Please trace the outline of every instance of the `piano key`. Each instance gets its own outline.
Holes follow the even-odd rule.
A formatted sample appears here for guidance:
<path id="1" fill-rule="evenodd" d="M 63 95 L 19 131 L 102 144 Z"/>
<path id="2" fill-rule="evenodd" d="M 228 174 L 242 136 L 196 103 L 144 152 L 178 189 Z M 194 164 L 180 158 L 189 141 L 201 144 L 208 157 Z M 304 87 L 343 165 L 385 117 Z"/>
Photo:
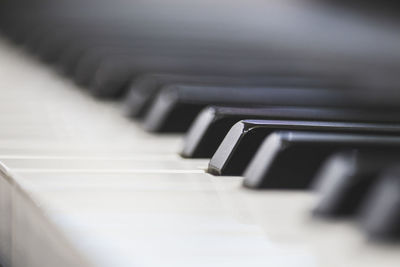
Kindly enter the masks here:
<path id="1" fill-rule="evenodd" d="M 126 114 L 131 117 L 142 118 L 149 108 L 153 100 L 163 87 L 175 84 L 214 86 L 291 86 L 316 88 L 326 86 L 339 89 L 348 89 L 350 81 L 344 82 L 341 77 L 343 83 L 339 84 L 336 78 L 330 77 L 312 76 L 308 77 L 286 76 L 279 75 L 273 76 L 256 76 L 252 75 L 238 76 L 222 76 L 171 74 L 147 74 L 140 77 L 137 77 L 129 87 L 129 91 L 125 103 Z"/>
<path id="2" fill-rule="evenodd" d="M 264 141 L 264 139 L 274 132 L 280 130 L 294 130 L 324 132 L 338 132 L 392 135 L 399 135 L 399 125 L 395 123 L 390 124 L 376 123 L 342 122 L 328 121 L 313 121 L 291 120 L 244 120 L 235 124 L 229 131 L 221 143 L 210 161 L 208 171 L 215 175 L 241 175 L 252 159 L 260 146 Z"/>
<path id="3" fill-rule="evenodd" d="M 360 225 L 370 238 L 383 241 L 396 241 L 400 240 L 400 211 L 399 207 L 400 195 L 400 187 L 399 170 L 397 167 L 393 167 L 384 172 L 379 179 L 377 185 L 373 188 L 364 204 L 360 218 Z"/>
<path id="4" fill-rule="evenodd" d="M 77 36 L 81 39 L 67 42 L 64 47 L 56 63 L 58 68 L 61 72 L 69 77 L 73 75 L 79 61 L 87 52 L 100 47 L 109 47 L 113 46 L 116 47 L 122 43 L 125 47 L 128 41 L 122 42 L 126 39 L 132 39 L 127 33 L 117 33 L 113 32 L 104 34 L 100 33 L 93 33 L 89 36 Z M 144 43 L 146 39 L 142 40 L 142 38 L 137 37 L 134 42 L 132 41 L 132 45 L 136 45 L 140 43 Z M 122 41 L 117 41 L 122 38 Z M 110 38 L 104 37 L 106 36 Z"/>
<path id="5" fill-rule="evenodd" d="M 100 67 L 101 63 L 112 58 L 122 58 L 124 62 L 130 57 L 134 63 L 139 58 L 143 58 L 144 56 L 153 57 L 156 55 L 172 56 L 176 56 L 180 55 L 179 49 L 187 52 L 190 41 L 188 39 L 186 43 L 180 44 L 166 38 L 162 39 L 140 35 L 133 37 L 128 35 L 128 33 L 120 33 L 121 36 L 115 33 L 107 33 L 94 34 L 91 36 L 85 37 L 80 41 L 73 42 L 73 48 L 81 52 L 68 60 L 73 62 L 72 66 L 62 66 L 75 75 L 75 82 L 80 85 L 89 86 L 97 69 Z M 61 58 L 70 55 L 68 51 L 71 48 L 67 45 L 64 45 L 63 53 L 67 53 L 67 55 L 60 55 L 60 64 L 68 64 L 61 62 L 67 60 Z M 137 72 L 137 65 L 133 65 Z M 204 49 L 198 48 L 199 52 Z"/>
<path id="6" fill-rule="evenodd" d="M 120 37 L 111 36 L 115 40 L 100 41 L 96 44 L 86 45 L 85 52 L 77 64 L 75 72 L 75 82 L 80 85 L 89 86 L 96 74 L 99 80 L 104 79 L 103 83 L 115 76 L 121 78 L 121 84 L 127 83 L 134 75 L 150 72 L 168 71 L 191 73 L 201 70 L 206 74 L 229 74 L 236 69 L 236 74 L 250 68 L 255 74 L 268 72 L 264 69 L 269 66 L 270 72 L 275 68 L 290 70 L 294 74 L 298 71 L 302 72 L 302 68 L 310 73 L 306 66 L 300 68 L 295 66 L 295 62 L 291 62 L 293 66 L 289 67 L 290 62 L 277 62 L 278 58 L 269 56 L 258 49 L 233 46 L 228 48 L 224 42 L 213 41 L 209 43 L 199 42 L 197 38 L 193 39 L 189 37 L 176 39 L 164 37 L 160 38 L 154 35 L 150 37 L 140 33 L 133 37 L 128 35 Z M 308 64 L 314 72 L 319 73 L 323 66 L 315 67 Z M 107 90 L 118 90 L 113 87 Z M 105 34 L 103 38 L 107 38 L 109 34 Z M 240 62 L 241 65 L 232 65 Z M 325 71 L 326 76 L 330 73 Z"/>
<path id="7" fill-rule="evenodd" d="M 158 37 L 154 30 L 151 35 L 147 32 L 141 32 L 137 25 L 126 25 L 124 24 L 111 27 L 109 25 L 106 30 L 98 30 L 85 35 L 85 32 L 78 34 L 77 40 L 71 41 L 66 45 L 62 55 L 60 55 L 60 67 L 69 73 L 73 72 L 81 57 L 91 56 L 91 61 L 98 62 L 102 59 L 114 56 L 120 56 L 121 53 L 125 53 L 127 58 L 133 58 L 137 54 L 141 55 L 145 52 L 151 55 L 151 53 L 158 54 L 162 51 L 167 52 L 172 55 L 178 55 L 185 50 L 187 55 L 191 50 L 190 54 L 197 55 L 224 57 L 239 57 L 243 59 L 258 58 L 262 52 L 257 49 L 250 49 L 242 46 L 238 46 L 234 44 L 228 47 L 223 43 L 214 41 L 209 43 L 205 43 L 199 42 L 197 38 L 192 38 L 188 36 L 181 40 L 166 36 Z M 83 72 L 94 73 L 96 66 L 85 66 L 83 61 L 81 68 Z M 81 84 L 89 84 L 89 78 L 81 81 Z M 95 51 L 97 51 L 96 55 L 91 54 Z"/>
<path id="8" fill-rule="evenodd" d="M 208 107 L 201 112 L 193 122 L 186 135 L 184 145 L 180 155 L 187 158 L 211 158 L 226 135 L 231 127 L 240 120 L 251 119 L 271 119 L 294 120 L 337 121 L 362 122 L 398 122 L 399 117 L 397 112 L 385 112 L 360 110 L 342 109 L 316 108 L 290 107 L 248 108 L 222 107 Z"/>
<path id="9" fill-rule="evenodd" d="M 63 170 L 68 170 L 72 172 L 79 172 L 83 170 L 91 170 L 91 172 L 101 172 L 105 173 L 110 172 L 127 172 L 146 173 L 150 172 L 159 173 L 162 171 L 166 172 L 178 172 L 184 169 L 186 173 L 192 172 L 195 173 L 202 173 L 206 169 L 207 163 L 205 160 L 182 160 L 178 158 L 174 158 L 168 155 L 162 156 L 142 156 L 142 159 L 139 154 L 135 158 L 132 154 L 131 157 L 123 158 L 106 158 L 80 157 L 73 158 L 63 157 L 11 157 L 7 156 L 0 158 L 0 161 L 9 168 L 20 171 L 28 171 L 37 170 L 43 172 L 53 172 Z"/>
<path id="10" fill-rule="evenodd" d="M 41 41 L 48 33 L 42 27 L 36 26 L 32 26 L 32 29 L 30 33 L 25 36 L 25 39 L 23 43 L 25 49 L 29 52 L 33 54 L 36 54 L 36 50 L 37 52 L 40 46 L 41 42 Z"/>
<path id="11" fill-rule="evenodd" d="M 222 64 L 216 57 L 212 59 L 207 56 L 191 55 L 186 53 L 185 55 L 178 51 L 168 51 L 168 49 L 153 45 L 153 49 L 149 49 L 145 47 L 136 51 L 118 53 L 118 49 L 110 55 L 103 55 L 101 50 L 99 51 L 93 50 L 83 55 L 77 65 L 74 76 L 74 80 L 78 85 L 90 87 L 90 91 L 96 96 L 111 97 L 124 94 L 129 83 L 138 75 L 149 72 L 165 72 L 208 73 L 230 67 L 226 64 Z M 103 48 L 106 51 L 111 49 Z"/>
<path id="12" fill-rule="evenodd" d="M 316 106 L 355 105 L 349 98 L 346 92 L 321 88 L 283 87 L 267 87 L 263 88 L 245 87 L 217 87 L 189 85 L 173 85 L 163 89 L 158 95 L 145 117 L 144 122 L 145 129 L 152 132 L 185 132 L 203 108 L 209 105 L 234 106 L 250 106 L 254 107 L 271 106 Z"/>
<path id="13" fill-rule="evenodd" d="M 399 161 L 400 157 L 399 155 L 387 153 L 379 153 L 368 151 L 353 151 L 349 152 L 344 152 L 336 154 L 329 158 L 319 172 L 315 179 L 315 184 L 313 187 L 317 190 L 318 196 L 317 204 L 313 210 L 314 215 L 325 217 L 341 217 L 355 215 L 359 212 L 360 207 L 369 192 L 375 185 L 381 172 L 387 167 Z"/>
<path id="14" fill-rule="evenodd" d="M 90 62 L 88 69 L 80 64 L 77 69 L 76 79 L 84 81 L 78 84 L 90 86 L 90 90 L 95 96 L 104 97 L 111 97 L 116 95 L 125 94 L 126 86 L 139 74 L 153 72 L 163 72 L 214 75 L 263 75 L 272 76 L 276 75 L 285 76 L 316 76 L 320 75 L 324 76 L 328 76 L 327 68 L 331 69 L 339 69 L 339 65 L 333 65 L 312 61 L 300 62 L 296 59 L 278 59 L 261 55 L 256 59 L 237 56 L 224 55 L 216 50 L 211 54 L 190 52 L 190 48 L 186 50 L 178 48 L 174 50 L 163 52 L 150 51 L 149 54 L 143 53 L 133 56 L 132 53 L 117 55 L 113 55 Z"/>
<path id="15" fill-rule="evenodd" d="M 328 157 L 337 151 L 353 149 L 368 150 L 376 151 L 381 153 L 388 152 L 398 153 L 400 148 L 400 136 L 395 136 L 373 135 L 369 134 L 306 132 L 295 132 L 284 131 L 273 133 L 267 137 L 246 169 L 244 183 L 246 187 L 257 189 L 268 188 L 293 189 L 304 189 L 309 188 L 319 168 Z"/>
<path id="16" fill-rule="evenodd" d="M 42 61 L 46 63 L 53 63 L 57 60 L 61 53 L 63 47 L 65 43 L 65 36 L 59 32 L 63 32 L 66 30 L 62 27 L 57 27 L 59 31 L 51 30 L 52 29 L 44 30 L 42 33 L 36 40 L 36 44 L 30 50 Z"/>
<path id="17" fill-rule="evenodd" d="M 64 23 L 57 25 L 45 26 L 41 25 L 42 30 L 42 34 L 37 41 L 37 44 L 32 52 L 36 54 L 44 61 L 50 63 L 54 63 L 60 60 L 62 55 L 67 48 L 69 43 L 72 42 L 86 48 L 83 44 L 89 40 L 94 39 L 93 41 L 97 40 L 97 46 L 104 44 L 120 44 L 120 45 L 128 43 L 127 36 L 124 37 L 120 36 L 120 42 L 114 39 L 117 35 L 116 33 L 112 34 L 109 32 L 113 30 L 119 32 L 118 29 L 113 27 L 113 25 L 108 25 L 107 29 L 101 29 L 103 23 L 99 22 L 100 23 L 86 23 L 78 29 L 74 29 L 75 25 L 72 23 Z M 92 48 L 96 48 L 96 45 L 92 45 Z"/>

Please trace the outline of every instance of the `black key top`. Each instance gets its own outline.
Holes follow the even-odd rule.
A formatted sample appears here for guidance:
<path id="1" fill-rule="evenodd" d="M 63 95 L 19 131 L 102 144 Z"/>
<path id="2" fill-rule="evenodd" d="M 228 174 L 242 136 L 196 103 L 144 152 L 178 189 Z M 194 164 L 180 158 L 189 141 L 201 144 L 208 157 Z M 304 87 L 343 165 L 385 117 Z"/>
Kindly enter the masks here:
<path id="1" fill-rule="evenodd" d="M 326 121 L 373 122 L 399 122 L 400 116 L 399 112 L 383 112 L 359 110 L 341 109 L 317 108 L 288 107 L 250 108 L 217 107 L 208 107 L 201 112 L 197 117 L 186 134 L 184 146 L 181 155 L 187 158 L 211 158 L 231 127 L 238 121 L 248 119 L 255 119 L 274 120 L 278 119 L 289 120 Z"/>
<path id="2" fill-rule="evenodd" d="M 400 135 L 400 125 L 396 124 L 366 123 L 315 121 L 298 121 L 292 120 L 288 121 L 280 120 L 245 120 L 237 123 L 232 127 L 211 159 L 209 166 L 209 172 L 218 175 L 241 175 L 251 160 L 266 137 L 276 130 L 294 130 L 334 132 L 360 133 Z"/>
<path id="3" fill-rule="evenodd" d="M 364 134 L 334 133 L 287 131 L 280 131 L 272 134 L 265 140 L 245 172 L 244 186 L 256 189 L 269 188 L 292 189 L 304 189 L 309 188 L 319 168 L 328 157 L 339 150 L 349 150 L 353 149 L 372 150 L 382 153 L 388 152 L 392 153 L 396 153 L 400 152 L 400 136 L 391 136 Z"/>
<path id="4" fill-rule="evenodd" d="M 152 102 L 160 90 L 166 86 L 177 84 L 211 86 L 246 86 L 250 87 L 255 86 L 290 86 L 301 87 L 318 88 L 329 86 L 339 89 L 345 89 L 346 84 L 340 84 L 331 77 L 316 77 L 276 76 L 260 76 L 248 75 L 222 76 L 178 74 L 147 74 L 135 79 L 129 87 L 129 92 L 126 98 L 125 105 L 126 114 L 131 117 L 142 118 L 149 108 Z"/>
<path id="5" fill-rule="evenodd" d="M 317 204 L 313 211 L 314 215 L 325 217 L 338 217 L 354 215 L 358 212 L 360 207 L 369 191 L 375 184 L 378 179 L 379 174 L 388 166 L 400 161 L 400 154 L 380 153 L 373 151 L 355 151 L 357 150 L 334 154 L 324 165 L 315 179 L 315 185 L 318 195 L 318 199 Z"/>
<path id="6" fill-rule="evenodd" d="M 183 132 L 187 130 L 195 118 L 203 108 L 209 105 L 259 107 L 264 106 L 332 106 L 336 105 L 340 106 L 353 104 L 347 95 L 347 91 L 342 91 L 319 88 L 306 89 L 293 87 L 289 88 L 281 87 L 252 88 L 234 87 L 216 87 L 196 86 L 177 85 L 170 86 L 161 90 L 146 116 L 144 122 L 146 130 L 154 132 Z"/>
<path id="7" fill-rule="evenodd" d="M 371 239 L 383 241 L 400 241 L 400 170 L 397 166 L 388 170 L 380 177 L 378 182 L 369 195 L 363 206 L 361 215 L 359 219 L 362 227 Z"/>

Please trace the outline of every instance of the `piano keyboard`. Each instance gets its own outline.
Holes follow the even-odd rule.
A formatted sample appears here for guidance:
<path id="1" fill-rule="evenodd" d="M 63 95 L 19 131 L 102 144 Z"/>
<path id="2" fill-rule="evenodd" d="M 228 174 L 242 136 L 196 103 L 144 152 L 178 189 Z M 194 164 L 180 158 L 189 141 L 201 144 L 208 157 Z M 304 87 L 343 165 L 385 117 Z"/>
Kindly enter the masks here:
<path id="1" fill-rule="evenodd" d="M 356 226 L 350 221 L 325 222 L 311 219 L 310 212 L 315 196 L 312 192 L 274 190 L 266 192 L 241 188 L 242 177 L 218 177 L 205 173 L 209 160 L 183 159 L 178 156 L 181 140 L 180 135 L 156 136 L 144 132 L 137 124 L 122 116 L 117 104 L 96 101 L 77 90 L 71 83 L 38 64 L 2 41 L 0 49 L 1 57 L 1 155 L 1 257 L 4 266 L 238 266 L 393 266 L 400 261 L 399 247 L 368 242 Z"/>
<path id="2" fill-rule="evenodd" d="M 397 165 L 400 160 L 400 125 L 396 77 L 390 75 L 397 71 L 398 53 L 391 58 L 390 53 L 399 49 L 397 37 L 389 38 L 391 27 L 380 36 L 388 38 L 377 48 L 371 40 L 357 50 L 334 38 L 320 41 L 325 45 L 310 47 L 298 40 L 295 51 L 278 51 L 276 57 L 294 52 L 306 55 L 313 49 L 332 50 L 324 59 L 303 63 L 297 57 L 274 61 L 259 60 L 254 46 L 232 61 L 231 56 L 241 50 L 234 46 L 221 49 L 231 33 L 209 47 L 200 47 L 190 29 L 175 32 L 168 28 L 180 26 L 171 14 L 158 14 L 163 18 L 151 25 L 115 30 L 123 24 L 120 20 L 106 29 L 92 29 L 92 24 L 106 21 L 85 21 L 79 13 L 75 16 L 83 22 L 82 29 L 73 29 L 71 18 L 55 19 L 54 25 L 43 25 L 55 7 L 49 2 L 42 12 L 48 16 L 27 26 L 28 16 L 18 25 L 9 14 L 4 20 L 6 35 L 40 56 L 41 62 L 4 38 L 0 40 L 0 260 L 2 266 L 62 267 L 141 266 L 189 266 L 370 267 L 374 266 L 390 267 L 399 265 L 400 175 Z M 147 6 L 139 3 L 138 21 L 146 21 L 146 14 L 157 10 L 154 2 Z M 175 35 L 170 39 L 162 35 L 163 29 L 154 26 L 165 19 L 167 32 Z M 140 37 L 137 42 L 125 38 L 131 29 L 136 29 Z M 80 38 L 85 51 L 68 39 L 68 35 Z M 198 29 L 201 37 L 218 40 L 212 33 Z M 64 33 L 48 39 L 43 36 L 60 28 Z M 361 60 L 370 51 L 369 63 L 376 61 L 376 66 L 369 66 Z M 107 13 L 107 3 L 99 1 L 101 8 L 96 11 Z M 356 61 L 339 61 L 354 52 Z M 376 83 L 384 95 L 376 101 Z M 137 56 L 137 62 L 126 59 L 131 52 Z M 274 18 L 284 32 L 284 22 L 279 18 Z M 67 3 L 63 1 L 68 15 L 74 14 Z M 279 45 L 280 33 L 272 31 Z M 385 54 L 374 49 L 386 47 Z M 177 46 L 176 40 L 188 41 Z M 298 25 L 303 30 L 311 25 Z M 90 38 L 83 37 L 91 29 Z M 232 63 L 244 63 L 239 68 Z M 339 54 L 338 61 L 331 60 Z"/>

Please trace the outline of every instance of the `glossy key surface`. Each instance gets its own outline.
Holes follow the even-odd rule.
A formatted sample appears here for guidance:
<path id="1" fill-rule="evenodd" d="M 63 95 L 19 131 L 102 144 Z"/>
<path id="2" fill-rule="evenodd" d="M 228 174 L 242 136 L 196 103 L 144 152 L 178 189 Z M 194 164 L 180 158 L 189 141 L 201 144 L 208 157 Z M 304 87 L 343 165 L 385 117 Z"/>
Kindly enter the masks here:
<path id="1" fill-rule="evenodd" d="M 252 159 L 265 139 L 271 134 L 276 131 L 283 130 L 290 130 L 297 131 L 301 130 L 308 131 L 331 133 L 345 132 L 350 133 L 363 133 L 399 136 L 400 125 L 396 124 L 346 122 L 315 121 L 287 120 L 244 120 L 235 124 L 230 130 L 211 159 L 209 166 L 208 171 L 216 175 L 241 175 Z"/>
<path id="2" fill-rule="evenodd" d="M 391 136 L 367 134 L 345 133 L 333 133 L 292 131 L 282 131 L 274 133 L 267 137 L 256 154 L 244 173 L 245 178 L 244 185 L 250 188 L 257 188 L 304 189 L 309 188 L 314 179 L 317 172 L 325 160 L 331 155 L 337 151 L 345 149 L 369 149 L 381 152 L 400 152 L 400 136 Z"/>
<path id="3" fill-rule="evenodd" d="M 183 157 L 192 158 L 211 158 L 231 127 L 240 120 L 251 119 L 271 119 L 294 120 L 325 121 L 360 122 L 394 123 L 399 121 L 399 116 L 398 112 L 384 112 L 365 110 L 318 108 L 287 107 L 252 108 L 223 107 L 214 106 L 206 108 L 198 115 L 186 134 L 185 141 L 181 154 Z"/>

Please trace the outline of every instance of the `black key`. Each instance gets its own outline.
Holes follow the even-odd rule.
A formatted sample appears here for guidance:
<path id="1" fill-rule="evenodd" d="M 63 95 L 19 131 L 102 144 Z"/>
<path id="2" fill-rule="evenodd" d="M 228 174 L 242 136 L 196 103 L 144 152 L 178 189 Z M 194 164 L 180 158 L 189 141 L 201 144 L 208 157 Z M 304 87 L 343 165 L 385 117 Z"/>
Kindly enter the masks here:
<path id="1" fill-rule="evenodd" d="M 124 95 L 128 89 L 129 83 L 143 73 L 156 72 L 189 73 L 212 73 L 221 74 L 221 70 L 229 70 L 228 63 L 216 57 L 210 58 L 207 56 L 191 55 L 189 51 L 175 51 L 171 47 L 169 51 L 166 47 L 153 47 L 153 49 L 147 48 L 138 48 L 130 52 L 117 51 L 121 49 L 116 48 L 114 52 L 102 52 L 108 48 L 102 48 L 86 53 L 79 61 L 75 70 L 74 79 L 78 85 L 89 87 L 92 94 L 99 97 L 107 98 Z"/>
<path id="2" fill-rule="evenodd" d="M 191 85 L 214 86 L 287 86 L 306 87 L 313 88 L 331 86 L 332 88 L 345 89 L 346 84 L 339 84 L 337 80 L 330 77 L 315 77 L 277 76 L 256 76 L 252 75 L 240 76 L 239 75 L 231 76 L 191 75 L 177 74 L 147 74 L 135 79 L 129 87 L 129 92 L 126 98 L 125 105 L 126 114 L 131 117 L 142 118 L 149 108 L 152 102 L 162 88 L 169 85 L 178 84 Z"/>
<path id="3" fill-rule="evenodd" d="M 256 59 L 248 58 L 244 58 L 241 56 L 229 56 L 225 53 L 214 50 L 208 53 L 201 53 L 192 47 L 185 49 L 177 47 L 168 49 L 168 48 L 136 52 L 131 52 L 127 54 L 104 56 L 97 56 L 90 59 L 85 64 L 79 63 L 75 77 L 78 84 L 86 86 L 89 85 L 91 93 L 96 96 L 103 97 L 111 97 L 124 95 L 130 82 L 140 75 L 144 73 L 166 72 L 184 74 L 226 76 L 244 75 L 259 76 L 263 75 L 270 76 L 293 76 L 297 77 L 308 76 L 328 76 L 321 64 L 305 62 L 299 68 L 299 63 L 294 60 L 290 62 L 283 60 L 279 61 L 271 59 L 265 56 L 260 56 Z"/>
<path id="4" fill-rule="evenodd" d="M 328 157 L 339 150 L 349 150 L 353 149 L 368 150 L 373 150 L 379 153 L 396 153 L 400 152 L 400 136 L 392 136 L 365 134 L 341 133 L 332 133 L 291 131 L 279 131 L 272 134 L 265 140 L 245 172 L 244 186 L 256 189 L 269 188 L 292 189 L 304 189 L 309 188 L 319 168 Z"/>
<path id="5" fill-rule="evenodd" d="M 366 196 L 378 179 L 379 174 L 388 166 L 400 161 L 400 154 L 380 153 L 373 151 L 359 151 L 355 150 L 336 154 L 329 158 L 315 179 L 315 185 L 318 195 L 318 200 L 316 206 L 313 211 L 314 215 L 325 217 L 340 217 L 354 215 L 357 213 Z"/>
<path id="6" fill-rule="evenodd" d="M 38 56 L 43 62 L 50 63 L 54 63 L 59 57 L 65 44 L 68 39 L 65 35 L 68 34 L 63 33 L 62 29 L 58 29 L 58 31 L 52 30 L 45 31 L 40 35 L 36 41 L 36 47 L 33 47 L 32 52 L 38 55 Z"/>
<path id="7" fill-rule="evenodd" d="M 74 82 L 78 85 L 85 87 L 89 87 L 94 79 L 96 72 L 100 67 L 103 60 L 107 60 L 107 57 L 103 55 L 105 50 L 117 50 L 118 52 L 118 47 L 114 47 L 104 46 L 99 45 L 99 46 L 93 48 L 89 50 L 84 51 L 81 56 L 76 63 L 75 69 L 73 71 L 73 76 Z M 115 91 L 123 89 L 118 88 L 118 89 L 113 88 Z M 129 74 L 132 72 L 130 70 Z"/>
<path id="8" fill-rule="evenodd" d="M 104 25 L 100 22 L 92 25 L 91 23 L 83 25 L 78 29 L 74 28 L 76 26 L 70 22 L 58 24 L 56 29 L 53 24 L 53 26 L 47 29 L 39 41 L 38 45 L 34 51 L 44 62 L 56 62 L 60 60 L 64 52 L 69 49 L 72 43 L 80 47 L 88 50 L 103 45 L 109 45 L 111 44 L 115 47 L 126 47 L 134 44 L 132 37 L 126 34 L 124 36 L 120 31 L 124 29 L 124 25 L 120 25 L 116 26 L 111 23 L 106 23 L 109 25 Z M 131 27 L 133 32 L 135 28 Z M 106 29 L 102 29 L 102 27 L 106 27 Z"/>
<path id="9" fill-rule="evenodd" d="M 24 47 L 26 48 L 28 52 L 35 54 L 38 50 L 40 46 L 43 39 L 44 38 L 46 38 L 46 36 L 48 33 L 46 30 L 41 27 L 37 27 L 34 27 L 31 31 L 26 37 L 26 39 L 24 43 Z"/>
<path id="10" fill-rule="evenodd" d="M 247 66 L 254 64 L 254 60 L 249 54 L 249 59 L 242 55 L 234 49 L 230 49 L 225 51 L 216 44 L 217 48 L 211 49 L 203 44 L 195 44 L 190 40 L 172 40 L 155 38 L 142 40 L 138 35 L 135 39 L 113 44 L 102 42 L 94 46 L 87 48 L 81 59 L 78 61 L 74 75 L 74 79 L 77 84 L 85 86 L 92 86 L 96 90 L 112 92 L 119 89 L 121 84 L 125 84 L 131 81 L 137 75 L 153 72 L 195 73 L 200 71 L 206 73 L 229 73 L 229 69 L 243 69 L 242 65 L 236 66 L 232 64 L 241 64 Z M 118 77 L 119 83 L 113 82 L 113 77 Z M 253 67 L 253 71 L 259 71 L 263 68 Z M 263 63 L 264 67 L 271 64 Z"/>
<path id="11" fill-rule="evenodd" d="M 231 127 L 238 121 L 248 119 L 267 119 L 274 120 L 278 119 L 287 120 L 328 121 L 371 122 L 399 122 L 400 116 L 399 112 L 383 112 L 360 110 L 340 109 L 318 108 L 287 107 L 251 108 L 218 107 L 208 107 L 201 112 L 197 117 L 186 134 L 184 146 L 181 155 L 187 158 L 211 158 Z"/>
<path id="12" fill-rule="evenodd" d="M 128 41 L 124 39 L 130 39 L 129 36 L 123 37 L 118 34 L 99 34 L 90 35 L 89 37 L 85 37 L 79 36 L 81 40 L 72 40 L 66 43 L 64 48 L 61 53 L 57 62 L 57 67 L 60 71 L 62 73 L 68 76 L 72 76 L 79 62 L 79 60 L 83 58 L 87 52 L 100 47 L 112 46 L 117 47 L 120 45 L 125 46 Z M 142 43 L 136 37 L 135 43 Z M 118 39 L 122 39 L 122 41 L 118 41 Z M 133 40 L 131 45 L 134 45 Z M 104 36 L 107 35 L 107 37 Z"/>
<path id="13" fill-rule="evenodd" d="M 91 43 L 96 40 L 90 40 L 88 44 L 83 44 L 84 48 L 74 64 L 74 69 L 72 70 L 73 78 L 76 84 L 87 87 L 90 87 L 95 78 L 97 71 L 103 71 L 105 76 L 103 82 L 102 77 L 96 78 L 103 83 L 107 83 L 106 87 L 113 85 L 109 81 L 113 78 L 121 80 L 117 87 L 104 88 L 115 95 L 114 91 L 123 90 L 120 84 L 125 84 L 138 73 L 145 72 L 145 68 L 150 65 L 155 66 L 154 62 L 156 59 L 161 60 L 166 58 L 168 54 L 168 49 L 171 45 L 166 40 L 164 45 L 159 44 L 146 40 L 141 40 L 140 35 L 135 38 L 129 37 L 114 37 L 110 40 L 102 40 L 101 35 L 95 39 L 99 39 L 99 42 Z M 108 34 L 104 34 L 103 38 L 107 38 Z M 160 64 L 163 65 L 166 63 L 161 61 Z M 108 70 L 109 66 L 112 70 Z"/>
<path id="14" fill-rule="evenodd" d="M 80 58 L 82 57 L 85 51 L 86 51 L 85 46 L 80 43 L 72 42 L 68 42 L 65 47 L 61 53 L 59 58 L 57 62 L 57 68 L 60 73 L 65 75 L 68 77 L 72 77 L 74 71 Z"/>
<path id="15" fill-rule="evenodd" d="M 245 120 L 237 123 L 233 126 L 224 139 L 211 159 L 209 166 L 209 172 L 216 175 L 241 175 L 251 160 L 266 137 L 275 131 L 280 130 L 296 130 L 313 131 L 358 133 L 383 134 L 400 135 L 400 125 L 396 124 L 368 123 L 339 122 L 319 121 L 298 121 L 292 120 L 288 121 L 280 120 Z"/>
<path id="16" fill-rule="evenodd" d="M 400 241 L 400 171 L 399 167 L 393 167 L 385 172 L 379 179 L 377 184 L 369 195 L 362 209 L 362 213 L 360 217 L 360 222 L 363 228 L 371 239 L 383 241 Z"/>
<path id="17" fill-rule="evenodd" d="M 174 85 L 161 90 L 146 116 L 144 122 L 146 130 L 154 132 L 183 132 L 187 130 L 195 118 L 203 108 L 209 105 L 258 107 L 267 106 L 337 106 L 352 105 L 352 102 L 347 95 L 347 91 L 342 91 L 319 88 L 306 89 L 293 87 L 289 88 L 281 87 L 252 88 L 234 87 L 214 87 L 198 86 Z"/>

